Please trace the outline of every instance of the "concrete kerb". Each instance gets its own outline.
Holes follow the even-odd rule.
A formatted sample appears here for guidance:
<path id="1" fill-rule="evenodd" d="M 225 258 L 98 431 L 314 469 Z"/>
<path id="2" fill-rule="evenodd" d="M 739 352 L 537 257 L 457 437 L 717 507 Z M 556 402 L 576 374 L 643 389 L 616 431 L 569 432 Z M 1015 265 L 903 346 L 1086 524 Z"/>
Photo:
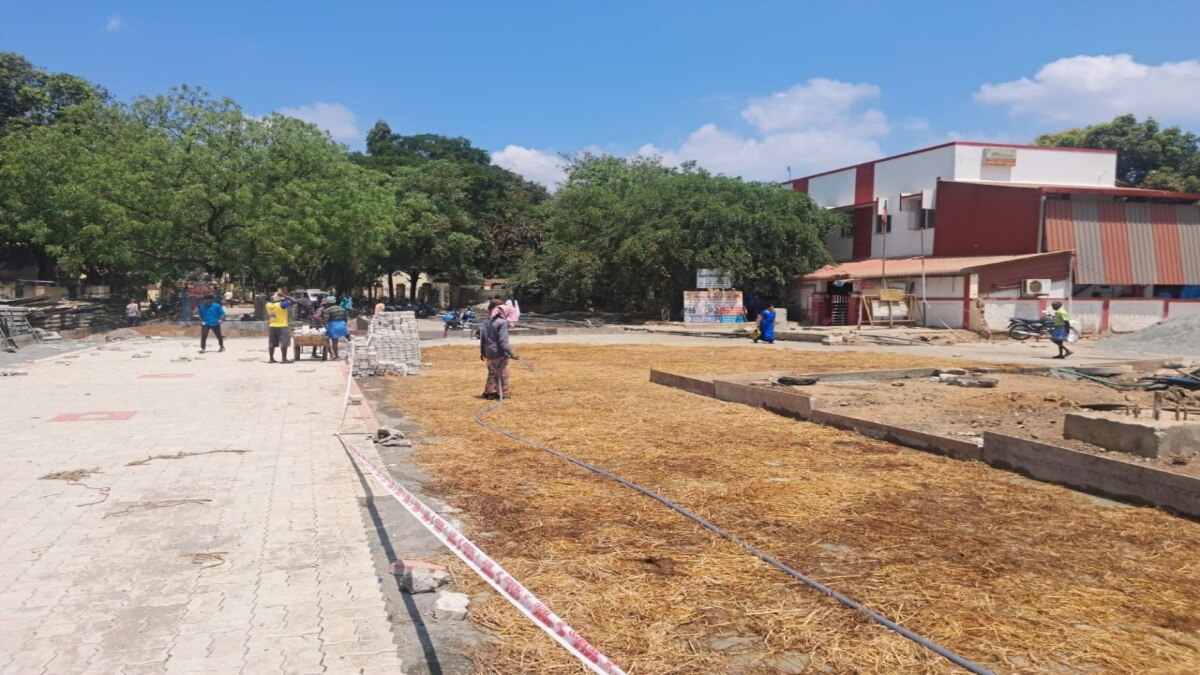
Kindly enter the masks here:
<path id="1" fill-rule="evenodd" d="M 1200 518 L 1200 479 L 1020 438 L 984 431 L 983 461 L 994 467 L 1010 470 L 1032 478 L 1127 502 L 1165 508 L 1193 518 Z"/>
<path id="2" fill-rule="evenodd" d="M 729 376 L 685 376 L 651 370 L 651 382 L 730 402 L 759 407 L 778 414 L 846 430 L 868 437 L 956 459 L 982 461 L 996 468 L 1012 471 L 1040 481 L 1058 484 L 1085 492 L 1142 505 L 1161 507 L 1194 518 L 1200 518 L 1200 479 L 1076 451 L 1065 448 L 985 431 L 982 447 L 974 443 L 818 409 L 812 396 L 753 386 L 744 383 L 765 379 L 763 374 Z M 896 379 L 898 371 L 876 371 L 889 373 L 882 378 L 865 378 L 862 373 L 827 373 L 814 375 L 830 381 L 841 375 L 845 379 Z"/>

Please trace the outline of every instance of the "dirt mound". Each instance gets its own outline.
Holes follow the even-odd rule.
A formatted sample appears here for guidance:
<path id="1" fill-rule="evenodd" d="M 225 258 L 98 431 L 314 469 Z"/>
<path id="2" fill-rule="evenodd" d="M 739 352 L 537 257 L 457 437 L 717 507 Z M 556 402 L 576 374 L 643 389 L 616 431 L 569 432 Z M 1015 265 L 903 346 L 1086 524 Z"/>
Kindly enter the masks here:
<path id="1" fill-rule="evenodd" d="M 1113 337 L 1103 340 L 1098 344 L 1098 348 L 1105 349 L 1171 355 L 1200 355 L 1200 315 L 1168 319 L 1140 331 Z"/>

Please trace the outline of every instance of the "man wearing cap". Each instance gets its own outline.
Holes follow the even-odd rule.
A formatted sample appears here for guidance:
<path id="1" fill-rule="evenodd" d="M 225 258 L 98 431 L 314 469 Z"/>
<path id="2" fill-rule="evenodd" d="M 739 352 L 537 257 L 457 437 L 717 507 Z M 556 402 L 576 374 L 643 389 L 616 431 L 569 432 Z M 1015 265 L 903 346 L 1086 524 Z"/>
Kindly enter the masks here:
<path id="1" fill-rule="evenodd" d="M 291 341 L 288 312 L 288 308 L 294 304 L 295 300 L 280 290 L 271 296 L 270 302 L 266 303 L 266 312 L 268 317 L 269 335 L 269 355 L 271 363 L 276 363 L 274 356 L 276 347 L 280 347 L 282 364 L 293 363 L 286 358 Z"/>

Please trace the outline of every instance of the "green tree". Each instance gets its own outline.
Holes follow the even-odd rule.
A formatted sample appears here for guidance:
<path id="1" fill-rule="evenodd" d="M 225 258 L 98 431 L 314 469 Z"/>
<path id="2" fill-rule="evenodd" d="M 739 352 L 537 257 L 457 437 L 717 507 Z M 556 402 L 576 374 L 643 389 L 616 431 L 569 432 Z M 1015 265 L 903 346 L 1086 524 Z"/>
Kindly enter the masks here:
<path id="1" fill-rule="evenodd" d="M 689 163 L 678 169 L 664 166 L 656 159 L 582 155 L 571 159 L 566 182 L 548 205 L 548 231 L 542 252 L 524 263 L 517 281 L 567 305 L 624 311 L 657 311 L 666 306 L 678 313 L 683 291 L 693 287 L 697 268 L 715 268 L 729 272 L 738 288 L 763 292 L 779 292 L 793 275 L 809 271 L 830 260 L 821 237 L 842 218 L 817 206 L 807 196 L 778 186 L 713 175 Z"/>
<path id="2" fill-rule="evenodd" d="M 491 163 L 488 152 L 472 146 L 468 139 L 426 134 L 406 136 L 396 134 L 381 120 L 367 133 L 367 154 L 353 156 L 359 164 L 391 175 L 397 202 L 395 229 L 390 254 L 381 268 L 381 272 L 405 271 L 414 281 L 420 273 L 439 276 L 455 284 L 474 282 L 485 276 L 503 276 L 515 270 L 519 262 L 533 253 L 541 239 L 543 227 L 538 206 L 550 198 L 547 190 Z M 416 299 L 416 283 L 410 287 L 411 298 Z"/>
<path id="3" fill-rule="evenodd" d="M 22 56 L 12 53 L 0 53 L 0 137 L 11 131 L 30 126 L 51 124 L 70 107 L 86 103 L 108 101 L 108 94 L 101 88 L 77 76 L 64 73 L 51 73 L 34 66 Z M 39 279 L 53 280 L 57 272 L 54 257 L 41 245 L 22 240 L 13 239 L 6 227 L 3 206 L 6 200 L 5 191 L 12 187 L 0 184 L 0 263 L 14 266 L 37 265 Z"/>
<path id="4" fill-rule="evenodd" d="M 1177 126 L 1162 128 L 1152 116 L 1139 123 L 1134 115 L 1122 115 L 1109 122 L 1039 136 L 1034 143 L 1044 146 L 1105 149 L 1118 151 L 1117 177 L 1131 186 L 1180 191 L 1200 191 L 1200 137 L 1193 133 L 1183 131 Z"/>
<path id="5" fill-rule="evenodd" d="M 51 73 L 34 66 L 22 56 L 14 53 L 0 52 L 0 136 L 11 128 L 29 124 L 49 124 L 66 108 L 88 102 L 109 100 L 106 91 L 80 77 L 65 73 Z"/>
<path id="6" fill-rule="evenodd" d="M 213 99 L 201 90 L 183 87 L 165 96 L 138 99 L 128 106 L 105 106 L 97 102 L 70 108 L 55 125 L 28 128 L 0 139 L 0 181 L 10 184 L 5 205 L 15 236 L 47 247 L 67 270 L 140 282 L 175 277 L 194 268 L 239 274 L 248 272 L 262 280 L 284 275 L 298 281 L 330 281 L 346 287 L 385 254 L 394 208 L 390 190 L 374 175 L 350 163 L 341 147 L 313 126 L 288 117 L 248 118 L 230 99 Z"/>

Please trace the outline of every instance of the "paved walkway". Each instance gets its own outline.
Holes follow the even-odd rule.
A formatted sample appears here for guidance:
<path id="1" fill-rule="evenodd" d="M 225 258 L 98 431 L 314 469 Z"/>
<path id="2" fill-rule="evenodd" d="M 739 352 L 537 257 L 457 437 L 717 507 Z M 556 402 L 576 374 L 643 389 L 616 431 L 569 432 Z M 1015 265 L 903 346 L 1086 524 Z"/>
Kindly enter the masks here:
<path id="1" fill-rule="evenodd" d="M 399 673 L 400 663 L 359 507 L 361 487 L 347 457 L 331 434 L 340 416 L 345 375 L 338 364 L 305 361 L 290 366 L 266 364 L 264 339 L 228 340 L 228 351 L 177 362 L 179 356 L 198 357 L 195 339 L 122 342 L 28 366 L 29 376 L 0 378 L 0 430 L 0 673 Z M 51 474 L 95 470 L 67 481 Z M 146 349 L 149 358 L 131 358 Z"/>

